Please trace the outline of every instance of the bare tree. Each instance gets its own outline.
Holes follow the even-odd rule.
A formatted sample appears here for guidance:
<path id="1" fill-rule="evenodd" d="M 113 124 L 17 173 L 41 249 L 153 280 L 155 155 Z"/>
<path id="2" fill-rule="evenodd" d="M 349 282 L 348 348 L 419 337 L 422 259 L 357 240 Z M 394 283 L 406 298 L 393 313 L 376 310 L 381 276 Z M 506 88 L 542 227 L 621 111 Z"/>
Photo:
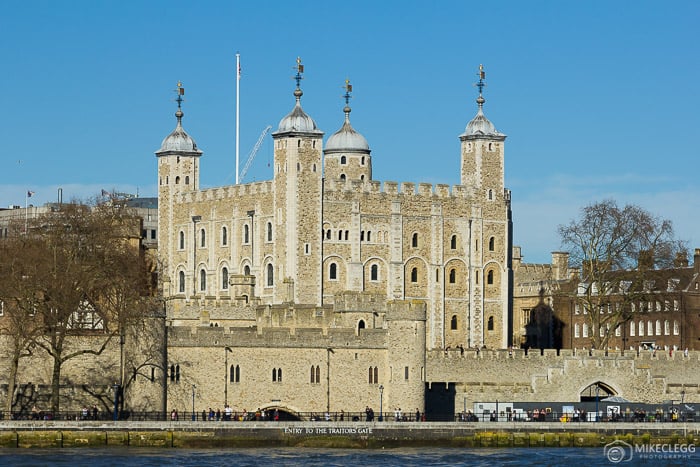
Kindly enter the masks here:
<path id="1" fill-rule="evenodd" d="M 126 327 L 143 317 L 148 306 L 150 280 L 143 253 L 140 248 L 140 221 L 127 207 L 114 203 L 92 206 L 74 203 L 61 206 L 60 211 L 41 216 L 33 221 L 26 235 L 29 248 L 22 248 L 17 253 L 20 258 L 31 257 L 41 258 L 42 268 L 25 272 L 22 279 L 27 289 L 26 296 L 30 298 L 31 310 L 40 329 L 32 342 L 45 351 L 51 359 L 51 410 L 58 413 L 60 406 L 61 371 L 66 362 L 76 358 L 99 355 L 118 337 L 122 343 Z M 123 362 L 119 374 L 112 377 L 123 380 Z"/>
<path id="2" fill-rule="evenodd" d="M 675 239 L 671 221 L 658 218 L 638 206 L 630 205 L 620 209 L 614 200 L 606 200 L 583 207 L 579 218 L 571 221 L 568 225 L 560 225 L 558 229 L 563 248 L 569 252 L 572 266 L 580 267 L 579 285 L 571 292 L 576 306 L 587 318 L 587 323 L 590 329 L 590 341 L 593 348 L 605 348 L 616 329 L 630 319 L 636 303 L 648 299 L 655 291 L 650 282 L 659 278 L 660 271 L 671 268 L 679 254 L 688 253 L 682 241 Z"/>

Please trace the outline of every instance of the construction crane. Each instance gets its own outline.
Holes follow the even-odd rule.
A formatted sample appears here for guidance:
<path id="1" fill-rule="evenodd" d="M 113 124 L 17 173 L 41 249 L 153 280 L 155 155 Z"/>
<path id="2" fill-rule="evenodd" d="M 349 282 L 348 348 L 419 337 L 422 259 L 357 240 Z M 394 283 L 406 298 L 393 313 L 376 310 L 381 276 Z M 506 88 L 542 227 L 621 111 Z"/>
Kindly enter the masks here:
<path id="1" fill-rule="evenodd" d="M 248 155 L 247 161 L 244 166 L 239 175 L 239 183 L 243 183 L 244 178 L 264 140 L 265 137 L 272 128 L 269 124 L 262 132 L 253 148 Z"/>

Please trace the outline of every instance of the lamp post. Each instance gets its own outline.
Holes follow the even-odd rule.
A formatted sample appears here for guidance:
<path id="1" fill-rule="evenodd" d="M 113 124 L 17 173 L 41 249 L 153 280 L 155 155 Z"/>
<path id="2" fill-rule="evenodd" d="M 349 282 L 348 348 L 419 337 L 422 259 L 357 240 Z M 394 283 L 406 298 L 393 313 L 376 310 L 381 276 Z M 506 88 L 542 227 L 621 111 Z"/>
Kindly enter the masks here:
<path id="1" fill-rule="evenodd" d="M 113 385 L 114 393 L 114 403 L 113 416 L 113 420 L 116 421 L 118 420 L 118 400 L 119 388 L 119 384 L 115 382 Z"/>
<path id="2" fill-rule="evenodd" d="M 595 421 L 599 421 L 599 392 L 600 388 L 598 384 L 596 384 L 596 408 Z"/>
<path id="3" fill-rule="evenodd" d="M 334 352 L 332 348 L 327 348 L 327 409 L 326 413 L 330 414 L 330 354 Z"/>
<path id="4" fill-rule="evenodd" d="M 197 268 L 196 261 L 197 239 L 196 237 L 197 223 L 201 221 L 201 216 L 195 215 L 191 217 L 193 224 L 193 298 L 196 294 Z"/>
<path id="5" fill-rule="evenodd" d="M 195 404 L 195 393 L 196 385 L 194 384 L 192 384 L 192 421 L 196 421 Z"/>
<path id="6" fill-rule="evenodd" d="M 229 405 L 228 404 L 227 402 L 228 388 L 229 375 L 228 358 L 228 353 L 233 351 L 230 347 L 226 346 L 225 349 L 225 385 L 224 398 L 225 406 Z"/>
<path id="7" fill-rule="evenodd" d="M 383 421 L 383 392 L 384 388 L 383 385 L 381 385 L 379 386 L 380 396 L 380 408 L 379 419 L 378 419 L 380 422 Z"/>

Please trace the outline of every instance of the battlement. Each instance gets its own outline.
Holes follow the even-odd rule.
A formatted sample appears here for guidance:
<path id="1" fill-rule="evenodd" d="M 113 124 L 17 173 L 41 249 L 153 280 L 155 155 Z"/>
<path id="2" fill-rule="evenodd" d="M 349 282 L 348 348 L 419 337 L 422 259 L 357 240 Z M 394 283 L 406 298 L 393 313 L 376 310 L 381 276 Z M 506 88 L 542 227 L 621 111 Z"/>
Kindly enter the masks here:
<path id="1" fill-rule="evenodd" d="M 325 185 L 326 192 L 350 192 L 355 193 L 360 192 L 372 194 L 403 195 L 407 196 L 428 197 L 432 197 L 440 199 L 457 198 L 463 199 L 470 197 L 470 191 L 466 186 L 460 185 L 456 185 L 452 186 L 444 184 L 433 185 L 428 183 L 422 183 L 404 182 L 400 183 L 392 181 L 388 181 L 382 182 L 374 180 L 367 181 L 353 180 L 327 179 Z"/>
<path id="2" fill-rule="evenodd" d="M 461 360 L 466 359 L 499 360 L 511 359 L 518 360 L 539 360 L 564 361 L 568 359 L 591 360 L 632 360 L 640 362 L 661 361 L 700 361 L 700 351 L 689 351 L 687 356 L 681 351 L 676 351 L 671 354 L 667 351 L 629 350 L 623 351 L 618 349 L 605 351 L 601 350 L 573 349 L 532 349 L 528 350 L 518 349 L 507 350 L 509 349 L 487 350 L 450 348 L 446 350 L 429 350 L 426 354 L 427 358 L 437 360 L 448 359 Z"/>
<path id="3" fill-rule="evenodd" d="M 171 327 L 168 334 L 170 347 L 203 347 L 207 348 L 225 346 L 235 348 L 249 347 L 254 348 L 306 348 L 310 349 L 319 348 L 368 348 L 379 349 L 387 347 L 387 331 L 383 329 L 362 329 L 359 333 L 352 329 L 343 328 L 322 330 L 315 328 L 289 328 L 281 327 L 260 329 L 256 327 L 241 328 L 181 327 Z"/>
<path id="4" fill-rule="evenodd" d="M 175 200 L 180 203 L 187 202 L 199 202 L 213 200 L 219 200 L 236 197 L 252 196 L 273 193 L 273 181 L 267 181 L 255 182 L 251 183 L 210 188 L 181 193 Z"/>

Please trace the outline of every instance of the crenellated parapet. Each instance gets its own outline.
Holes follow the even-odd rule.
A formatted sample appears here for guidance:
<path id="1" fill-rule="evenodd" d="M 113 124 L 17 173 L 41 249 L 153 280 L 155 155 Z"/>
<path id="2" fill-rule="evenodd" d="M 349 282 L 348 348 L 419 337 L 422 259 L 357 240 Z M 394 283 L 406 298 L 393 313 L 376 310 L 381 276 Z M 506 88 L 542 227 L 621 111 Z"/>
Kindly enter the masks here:
<path id="1" fill-rule="evenodd" d="M 335 179 L 326 179 L 324 189 L 326 196 L 331 195 L 336 192 L 341 193 L 346 192 L 371 194 L 398 195 L 444 199 L 465 199 L 472 196 L 472 191 L 462 185 L 432 184 L 426 183 L 400 182 L 388 181 L 382 182 L 374 180 L 367 181 L 346 179 L 347 180 Z"/>

